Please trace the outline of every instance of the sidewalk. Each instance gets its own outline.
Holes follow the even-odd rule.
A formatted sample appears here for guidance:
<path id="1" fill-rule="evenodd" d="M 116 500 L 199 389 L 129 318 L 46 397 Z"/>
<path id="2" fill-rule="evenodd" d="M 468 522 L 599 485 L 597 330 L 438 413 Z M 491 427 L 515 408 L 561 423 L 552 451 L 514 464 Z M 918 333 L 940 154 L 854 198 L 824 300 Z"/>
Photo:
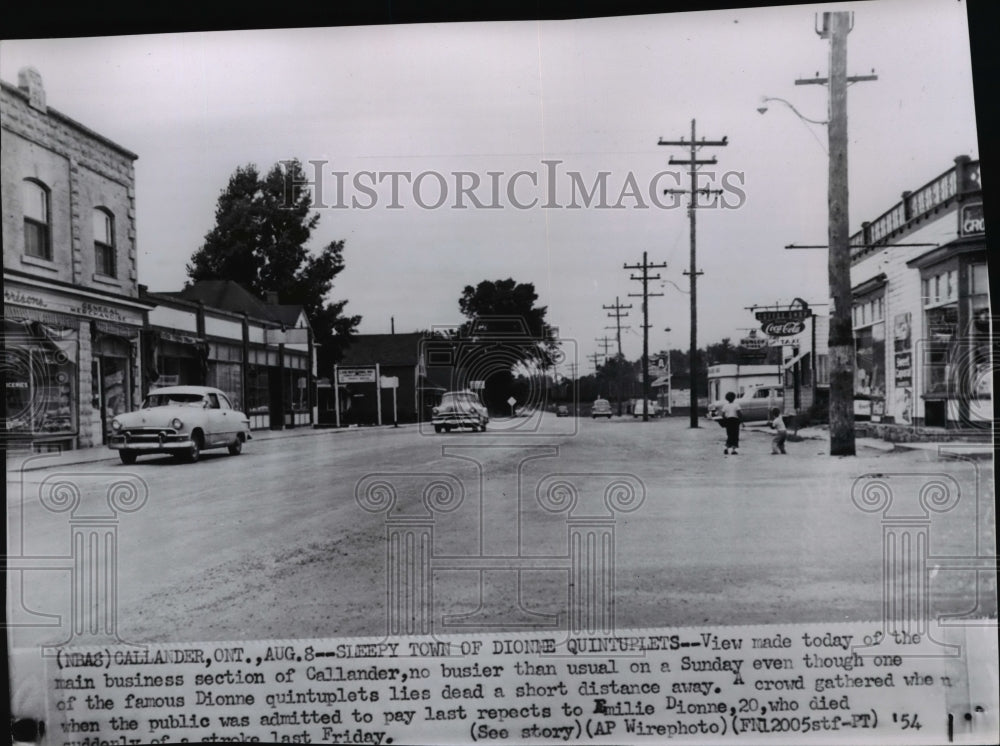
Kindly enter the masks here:
<path id="1" fill-rule="evenodd" d="M 993 443 L 947 442 L 892 442 L 870 437 L 858 437 L 855 442 L 857 447 L 876 449 L 887 453 L 917 450 L 924 451 L 931 455 L 936 455 L 940 458 L 992 458 L 994 452 Z M 805 427 L 799 429 L 796 434 L 799 439 L 829 441 L 829 430 L 824 427 Z M 763 423 L 754 423 L 744 427 L 744 432 L 757 432 L 773 435 L 774 431 Z"/>
<path id="2" fill-rule="evenodd" d="M 6 468 L 8 475 L 14 472 L 30 471 L 48 468 L 120 460 L 117 452 L 103 445 L 94 447 L 48 453 L 31 453 L 27 451 L 6 452 Z M 295 428 L 275 431 L 271 430 L 258 430 L 252 432 L 252 443 L 277 439 L 338 434 L 362 430 L 367 430 L 372 428 L 314 428 L 309 425 Z M 390 424 L 381 427 L 392 427 Z"/>

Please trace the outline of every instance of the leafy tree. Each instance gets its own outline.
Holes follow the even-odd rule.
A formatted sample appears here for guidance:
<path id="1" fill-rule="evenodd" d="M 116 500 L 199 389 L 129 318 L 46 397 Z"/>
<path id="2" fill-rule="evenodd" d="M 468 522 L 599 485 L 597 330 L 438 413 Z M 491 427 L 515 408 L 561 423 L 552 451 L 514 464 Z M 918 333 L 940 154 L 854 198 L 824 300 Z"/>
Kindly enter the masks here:
<path id="1" fill-rule="evenodd" d="M 523 403 L 526 395 L 524 382 L 518 383 L 514 377 L 553 364 L 558 347 L 554 330 L 546 323 L 547 306 L 535 306 L 538 296 L 532 283 L 521 283 L 508 278 L 494 281 L 484 280 L 475 286 L 467 285 L 459 299 L 459 308 L 467 320 L 460 328 L 458 336 L 463 339 L 466 353 L 462 364 L 468 369 L 488 371 L 488 380 L 484 396 L 487 405 L 492 411 L 503 412 L 510 410 L 505 401 L 511 396 Z"/>
<path id="2" fill-rule="evenodd" d="M 547 306 L 535 307 L 538 296 L 532 283 L 518 283 L 509 278 L 504 280 L 483 281 L 474 287 L 470 285 L 465 287 L 459 301 L 460 310 L 469 321 L 464 324 L 461 331 L 466 336 L 470 338 L 489 336 L 501 337 L 505 335 L 517 336 L 516 326 L 511 320 L 522 319 L 527 335 L 534 343 L 527 348 L 536 363 L 549 364 L 558 346 L 554 331 L 545 321 Z"/>
<path id="3" fill-rule="evenodd" d="M 320 369 L 327 370 L 340 358 L 344 347 L 360 322 L 361 317 L 344 315 L 346 301 L 328 302 L 327 297 L 336 276 L 344 269 L 344 240 L 332 242 L 316 253 L 305 247 L 319 221 L 319 214 L 312 211 L 312 197 L 299 161 L 294 160 L 276 164 L 263 177 L 255 164 L 238 167 L 218 199 L 215 226 L 206 234 L 204 243 L 193 255 L 186 269 L 190 280 L 233 280 L 260 297 L 276 291 L 280 303 L 304 306 L 317 344 Z"/>

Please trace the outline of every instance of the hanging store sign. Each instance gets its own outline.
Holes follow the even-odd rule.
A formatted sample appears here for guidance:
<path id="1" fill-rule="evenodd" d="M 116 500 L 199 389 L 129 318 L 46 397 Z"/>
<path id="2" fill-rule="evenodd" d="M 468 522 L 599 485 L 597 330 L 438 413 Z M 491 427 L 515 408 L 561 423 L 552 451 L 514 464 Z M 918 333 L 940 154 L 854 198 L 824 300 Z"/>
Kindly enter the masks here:
<path id="1" fill-rule="evenodd" d="M 769 336 L 778 337 L 793 336 L 802 332 L 805 328 L 805 320 L 812 316 L 811 310 L 805 302 L 800 299 L 796 300 L 786 308 L 756 311 L 755 316 L 760 323 L 762 331 Z"/>
<path id="2" fill-rule="evenodd" d="M 805 328 L 805 323 L 802 321 L 770 321 L 762 323 L 762 329 L 765 334 L 778 337 L 793 336 L 802 332 Z"/>

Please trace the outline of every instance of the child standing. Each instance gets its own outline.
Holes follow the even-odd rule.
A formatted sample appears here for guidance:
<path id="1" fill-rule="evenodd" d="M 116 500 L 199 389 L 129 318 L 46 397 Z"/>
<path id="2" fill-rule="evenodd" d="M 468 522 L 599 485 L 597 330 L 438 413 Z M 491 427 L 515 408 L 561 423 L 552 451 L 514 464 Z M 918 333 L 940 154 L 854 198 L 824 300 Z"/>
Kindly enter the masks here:
<path id="1" fill-rule="evenodd" d="M 772 441 L 772 455 L 779 454 L 786 454 L 785 443 L 787 436 L 787 429 L 780 411 L 778 408 L 772 408 L 771 411 L 772 420 L 770 424 L 775 431 L 774 437 Z"/>
<path id="2" fill-rule="evenodd" d="M 726 431 L 727 437 L 726 446 L 723 453 L 727 456 L 730 452 L 734 455 L 738 455 L 739 437 L 742 418 L 740 405 L 736 402 L 736 395 L 732 392 L 728 392 L 725 396 L 726 403 L 721 406 L 721 418 Z"/>

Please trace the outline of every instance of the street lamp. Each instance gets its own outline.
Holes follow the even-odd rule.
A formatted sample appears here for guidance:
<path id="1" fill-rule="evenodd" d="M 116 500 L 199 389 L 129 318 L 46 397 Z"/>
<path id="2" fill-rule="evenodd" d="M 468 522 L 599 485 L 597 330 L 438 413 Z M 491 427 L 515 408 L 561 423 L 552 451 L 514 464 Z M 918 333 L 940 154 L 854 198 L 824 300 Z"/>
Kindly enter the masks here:
<path id="1" fill-rule="evenodd" d="M 813 124 L 824 125 L 830 124 L 828 120 L 821 121 L 812 119 L 805 116 L 791 103 L 785 99 L 776 97 L 761 96 L 761 105 L 756 109 L 761 115 L 765 114 L 768 110 L 767 102 L 775 101 L 784 104 L 789 108 L 802 120 Z"/>

